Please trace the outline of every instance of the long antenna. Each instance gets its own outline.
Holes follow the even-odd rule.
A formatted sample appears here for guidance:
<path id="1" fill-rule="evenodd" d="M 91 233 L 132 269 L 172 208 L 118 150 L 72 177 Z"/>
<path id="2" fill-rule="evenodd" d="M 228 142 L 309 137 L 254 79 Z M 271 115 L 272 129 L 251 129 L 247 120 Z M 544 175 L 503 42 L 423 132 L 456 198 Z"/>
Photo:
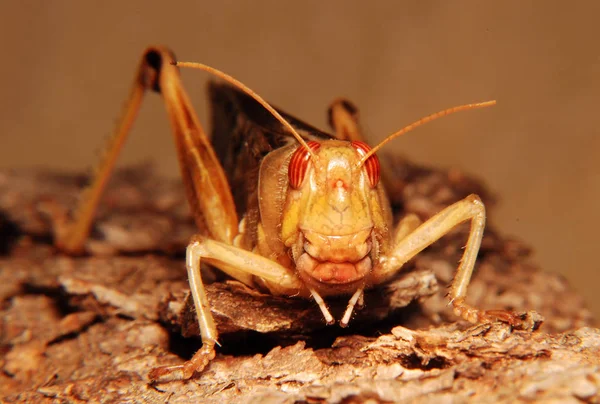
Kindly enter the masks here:
<path id="1" fill-rule="evenodd" d="M 481 102 L 457 106 L 440 111 L 422 118 L 414 122 L 394 133 L 390 135 L 376 146 L 374 147 L 362 157 L 357 166 L 360 167 L 365 163 L 367 159 L 378 151 L 386 144 L 392 140 L 422 125 L 434 120 L 456 112 L 464 111 L 473 109 L 486 107 L 496 105 L 496 100 Z"/>
<path id="2" fill-rule="evenodd" d="M 172 63 L 178 67 L 182 67 L 199 69 L 210 73 L 232 84 L 240 89 L 259 103 L 277 119 L 297 140 L 309 154 L 314 161 L 315 157 L 316 157 L 311 149 L 304 140 L 292 126 L 289 122 L 282 117 L 275 109 L 260 96 L 244 84 L 231 76 L 219 70 L 204 64 L 195 62 L 181 62 L 177 61 Z"/>

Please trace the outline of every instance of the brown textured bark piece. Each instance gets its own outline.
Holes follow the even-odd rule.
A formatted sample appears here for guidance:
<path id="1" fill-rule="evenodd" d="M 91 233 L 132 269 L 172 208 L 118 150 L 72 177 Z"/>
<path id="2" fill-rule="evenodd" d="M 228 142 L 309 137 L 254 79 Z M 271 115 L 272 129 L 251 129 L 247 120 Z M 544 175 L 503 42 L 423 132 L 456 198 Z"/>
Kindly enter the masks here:
<path id="1" fill-rule="evenodd" d="M 600 399 L 600 331 L 589 327 L 595 324 L 581 298 L 572 292 L 562 277 L 544 272 L 528 261 L 529 248 L 517 241 L 504 238 L 488 226 L 468 299 L 475 306 L 488 309 L 536 310 L 545 317 L 543 327 L 534 333 L 512 330 L 504 324 L 470 325 L 457 321 L 447 306 L 444 286 L 451 280 L 466 239 L 467 227 L 457 229 L 413 260 L 392 282 L 367 294 L 364 308 L 356 313 L 348 330 L 325 326 L 314 302 L 265 295 L 233 281 L 217 281 L 206 287 L 224 346 L 205 372 L 190 381 L 148 385 L 146 375 L 153 366 L 183 361 L 174 352 L 186 355 L 199 346 L 198 339 L 184 339 L 176 335 L 198 335 L 197 325 L 187 295 L 188 288 L 182 256 L 170 258 L 169 253 L 183 251 L 187 239 L 194 229 L 178 182 L 160 181 L 147 167 L 118 172 L 109 189 L 88 249 L 94 254 L 77 259 L 59 254 L 48 244 L 50 234 L 49 206 L 70 209 L 83 182 L 83 177 L 44 173 L 40 171 L 0 171 L 0 251 L 7 252 L 0 260 L 0 347 L 1 357 L 0 390 L 6 402 L 102 401 L 173 402 L 247 402 L 254 400 L 285 403 L 294 401 L 325 402 L 399 401 L 434 402 L 453 399 L 481 402 L 554 399 L 564 402 L 594 401 Z M 443 207 L 473 192 L 480 194 L 489 210 L 491 199 L 481 185 L 456 171 L 429 170 L 398 159 L 393 166 L 403 187 L 395 197 L 397 215 L 412 211 L 425 219 Z M 331 302 L 334 311 L 343 310 L 345 300 Z"/>

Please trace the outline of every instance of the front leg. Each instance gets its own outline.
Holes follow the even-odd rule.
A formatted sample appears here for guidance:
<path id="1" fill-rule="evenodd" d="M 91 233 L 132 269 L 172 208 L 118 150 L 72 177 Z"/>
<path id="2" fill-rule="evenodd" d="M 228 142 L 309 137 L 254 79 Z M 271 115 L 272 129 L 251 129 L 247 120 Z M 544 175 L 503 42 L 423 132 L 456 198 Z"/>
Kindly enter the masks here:
<path id="1" fill-rule="evenodd" d="M 215 345 L 218 345 L 218 332 L 212 315 L 201 275 L 200 264 L 203 259 L 237 279 L 245 281 L 253 276 L 260 277 L 269 284 L 276 285 L 279 291 L 292 295 L 305 288 L 294 272 L 267 258 L 249 251 L 221 242 L 198 235 L 192 239 L 186 250 L 186 265 L 190 287 L 198 320 L 202 341 L 202 347 L 190 360 L 181 365 L 157 367 L 151 370 L 148 377 L 152 381 L 166 381 L 188 379 L 192 377 L 194 373 L 202 371 L 215 356 Z"/>
<path id="2" fill-rule="evenodd" d="M 191 378 L 194 372 L 203 370 L 208 363 L 215 357 L 215 352 L 214 348 L 218 341 L 218 332 L 212 315 L 201 275 L 200 264 L 201 254 L 199 254 L 196 248 L 197 242 L 192 241 L 188 246 L 186 252 L 186 265 L 190 287 L 196 312 L 203 345 L 200 350 L 195 353 L 193 357 L 182 365 L 166 366 L 155 368 L 150 371 L 148 376 L 151 381 L 166 381 L 187 379 Z"/>
<path id="3" fill-rule="evenodd" d="M 513 325 L 520 323 L 520 318 L 515 314 L 504 310 L 482 311 L 465 303 L 466 294 L 482 239 L 485 223 L 485 206 L 477 195 L 472 194 L 460 201 L 446 208 L 418 227 L 404 238 L 396 237 L 395 243 L 389 256 L 381 258 L 379 266 L 375 270 L 375 277 L 385 279 L 398 270 L 408 261 L 424 249 L 442 237 L 459 224 L 467 220 L 471 220 L 471 228 L 466 246 L 454 279 L 450 286 L 448 295 L 455 314 L 473 323 L 500 319 Z"/>

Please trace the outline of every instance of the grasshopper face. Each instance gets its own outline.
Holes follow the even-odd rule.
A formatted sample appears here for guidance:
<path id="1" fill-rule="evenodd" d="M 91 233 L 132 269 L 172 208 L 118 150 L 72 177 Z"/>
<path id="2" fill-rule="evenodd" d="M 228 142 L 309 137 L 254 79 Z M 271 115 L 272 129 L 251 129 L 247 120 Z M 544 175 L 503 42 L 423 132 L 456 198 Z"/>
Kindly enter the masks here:
<path id="1" fill-rule="evenodd" d="M 310 287 L 327 293 L 327 289 L 334 289 L 339 293 L 341 288 L 351 290 L 364 283 L 381 251 L 381 241 L 387 231 L 387 223 L 384 223 L 378 186 L 379 166 L 376 155 L 367 164 L 359 165 L 360 158 L 369 149 L 364 143 L 329 140 L 321 143 L 309 142 L 314 158 L 301 146 L 292 154 L 288 168 L 289 188 L 283 213 L 282 240 L 291 251 L 299 277 Z"/>

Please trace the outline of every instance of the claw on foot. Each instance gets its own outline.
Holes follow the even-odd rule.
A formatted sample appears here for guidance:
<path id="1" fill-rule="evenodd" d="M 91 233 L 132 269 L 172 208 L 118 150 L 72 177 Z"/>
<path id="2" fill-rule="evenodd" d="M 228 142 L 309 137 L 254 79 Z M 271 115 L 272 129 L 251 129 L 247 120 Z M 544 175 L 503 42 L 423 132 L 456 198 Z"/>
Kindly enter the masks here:
<path id="1" fill-rule="evenodd" d="M 215 356 L 216 353 L 214 349 L 215 342 L 204 343 L 200 350 L 197 351 L 192 358 L 181 365 L 165 366 L 154 368 L 149 372 L 148 377 L 151 382 L 165 382 L 190 379 L 195 373 L 202 371 Z"/>
<path id="2" fill-rule="evenodd" d="M 488 318 L 501 321 L 509 324 L 512 328 L 527 331 L 535 331 L 540 327 L 544 320 L 543 316 L 534 311 L 522 312 L 521 313 L 504 310 L 489 310 L 484 312 L 484 315 Z"/>
<path id="3" fill-rule="evenodd" d="M 521 322 L 521 316 L 517 313 L 505 310 L 488 310 L 481 313 L 483 319 L 494 320 L 498 320 L 502 322 L 506 323 L 513 327 L 519 325 Z"/>
<path id="4" fill-rule="evenodd" d="M 151 382 L 165 382 L 181 380 L 185 380 L 183 369 L 183 365 L 175 365 L 173 366 L 163 366 L 154 368 L 148 373 L 148 377 Z"/>
<path id="5" fill-rule="evenodd" d="M 544 320 L 543 317 L 534 311 L 521 313 L 505 310 L 494 310 L 480 311 L 466 304 L 463 299 L 457 299 L 451 302 L 454 308 L 454 313 L 458 316 L 472 323 L 477 323 L 501 321 L 516 329 L 528 331 L 534 331 L 538 329 Z"/>

